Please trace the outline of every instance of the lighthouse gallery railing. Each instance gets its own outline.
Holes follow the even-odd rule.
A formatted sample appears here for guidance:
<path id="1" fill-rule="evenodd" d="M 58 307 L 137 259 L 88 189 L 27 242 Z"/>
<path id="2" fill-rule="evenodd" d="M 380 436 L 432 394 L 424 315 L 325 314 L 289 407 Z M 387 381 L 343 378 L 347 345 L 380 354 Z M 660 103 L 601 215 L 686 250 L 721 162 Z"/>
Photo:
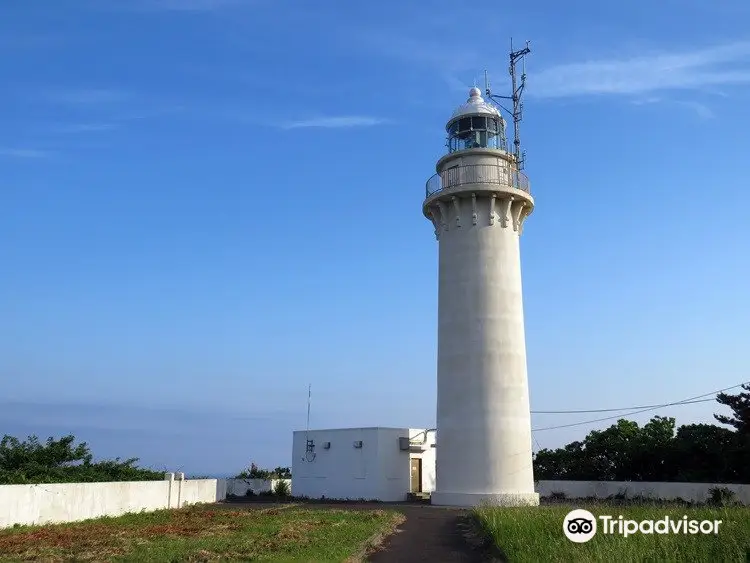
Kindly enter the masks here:
<path id="1" fill-rule="evenodd" d="M 438 174 L 433 175 L 426 183 L 426 198 L 445 189 L 468 184 L 481 184 L 509 186 L 530 193 L 529 180 L 523 173 L 506 166 L 487 164 L 476 164 L 451 167 Z"/>

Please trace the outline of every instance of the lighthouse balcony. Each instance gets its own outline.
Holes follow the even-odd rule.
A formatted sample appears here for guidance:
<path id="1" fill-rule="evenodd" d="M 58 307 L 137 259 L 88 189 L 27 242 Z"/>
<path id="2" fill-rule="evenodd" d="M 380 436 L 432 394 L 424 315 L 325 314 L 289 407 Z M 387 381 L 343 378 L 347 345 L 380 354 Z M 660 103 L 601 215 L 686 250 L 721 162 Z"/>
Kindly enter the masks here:
<path id="1" fill-rule="evenodd" d="M 426 183 L 426 199 L 443 191 L 466 185 L 474 185 L 485 186 L 488 191 L 495 189 L 501 190 L 508 187 L 520 190 L 530 194 L 529 179 L 521 172 L 516 170 L 510 166 L 504 166 L 500 164 L 469 164 L 450 167 L 437 174 L 433 175 Z"/>

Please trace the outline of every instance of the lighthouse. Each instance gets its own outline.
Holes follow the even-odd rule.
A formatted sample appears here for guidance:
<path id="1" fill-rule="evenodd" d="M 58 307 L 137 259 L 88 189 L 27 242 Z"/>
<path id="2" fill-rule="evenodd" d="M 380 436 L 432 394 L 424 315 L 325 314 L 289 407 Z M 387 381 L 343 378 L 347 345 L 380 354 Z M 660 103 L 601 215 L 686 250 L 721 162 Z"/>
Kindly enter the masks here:
<path id="1" fill-rule="evenodd" d="M 471 88 L 467 102 L 457 108 L 447 123 L 447 153 L 436 163 L 436 174 L 428 180 L 422 213 L 432 222 L 439 249 L 436 476 L 431 502 L 436 505 L 469 507 L 488 502 L 502 506 L 539 505 L 539 495 L 533 490 L 532 445 L 522 290 L 520 239 L 525 221 L 535 208 L 527 177 L 521 171 L 519 151 L 509 152 L 506 136 L 506 123 L 496 105 L 484 99 L 479 88 Z M 514 122 L 517 99 L 514 80 Z"/>

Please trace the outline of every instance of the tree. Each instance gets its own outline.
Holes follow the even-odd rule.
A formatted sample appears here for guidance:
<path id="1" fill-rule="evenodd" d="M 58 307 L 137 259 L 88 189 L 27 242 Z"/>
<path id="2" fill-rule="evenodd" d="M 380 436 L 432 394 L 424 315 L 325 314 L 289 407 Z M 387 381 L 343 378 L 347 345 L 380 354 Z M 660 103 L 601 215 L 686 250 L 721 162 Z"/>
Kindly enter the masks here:
<path id="1" fill-rule="evenodd" d="M 742 450 L 737 439 L 737 434 L 725 428 L 708 424 L 689 424 L 679 428 L 676 435 L 671 464 L 675 469 L 673 481 L 689 482 L 743 483 L 742 467 L 738 463 Z"/>
<path id="2" fill-rule="evenodd" d="M 6 434 L 0 441 L 0 484 L 52 483 L 59 482 L 91 482 L 153 480 L 162 479 L 164 473 L 136 467 L 137 457 L 122 461 L 119 459 L 94 462 L 88 445 L 84 442 L 75 445 L 75 437 L 70 435 L 57 439 L 50 437 L 42 444 L 36 436 L 30 436 L 24 441 Z"/>
<path id="3" fill-rule="evenodd" d="M 717 402 L 731 408 L 734 416 L 714 415 L 717 421 L 733 427 L 736 431 L 710 424 L 693 424 L 682 426 L 675 433 L 675 419 L 656 416 L 640 429 L 636 422 L 621 419 L 607 429 L 590 432 L 582 442 L 577 441 L 556 450 L 542 449 L 534 457 L 534 470 L 536 479 L 557 480 L 672 481 L 726 483 L 750 483 L 750 382 L 742 385 L 743 391 L 736 395 L 717 394 Z"/>
<path id="4" fill-rule="evenodd" d="M 260 479 L 264 480 L 283 479 L 291 479 L 291 469 L 288 467 L 276 467 L 274 470 L 260 469 L 253 461 L 249 468 L 242 471 L 234 478 L 239 479 Z"/>
<path id="5" fill-rule="evenodd" d="M 741 386 L 743 391 L 735 395 L 720 393 L 717 396 L 717 402 L 730 408 L 733 412 L 733 416 L 719 415 L 714 415 L 715 419 L 721 423 L 732 426 L 740 434 L 746 436 L 750 436 L 750 383 L 746 383 Z"/>

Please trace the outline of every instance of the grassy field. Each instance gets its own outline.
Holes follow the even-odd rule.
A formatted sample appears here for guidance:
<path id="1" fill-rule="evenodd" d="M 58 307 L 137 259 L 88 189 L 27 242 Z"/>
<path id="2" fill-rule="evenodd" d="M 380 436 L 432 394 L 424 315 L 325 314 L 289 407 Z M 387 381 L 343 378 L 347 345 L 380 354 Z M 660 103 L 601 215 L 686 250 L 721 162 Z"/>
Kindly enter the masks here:
<path id="1" fill-rule="evenodd" d="M 315 510 L 293 505 L 278 508 L 227 509 L 210 506 L 195 506 L 184 509 L 135 514 L 62 525 L 14 528 L 0 531 L 0 561 L 116 561 L 120 562 L 233 561 L 312 561 L 316 562 L 355 561 L 376 535 L 389 533 L 403 517 L 394 511 Z"/>
<path id="2" fill-rule="evenodd" d="M 476 510 L 479 526 L 488 539 L 502 552 L 509 563 L 532 562 L 592 562 L 615 561 L 623 563 L 632 562 L 703 562 L 722 563 L 750 561 L 750 508 L 736 507 L 722 508 L 646 505 L 610 505 L 598 504 L 575 506 L 569 504 L 523 508 L 508 508 L 484 507 Z M 563 533 L 563 521 L 567 513 L 575 507 L 590 511 L 595 517 L 606 515 L 639 521 L 663 519 L 666 515 L 675 520 L 681 520 L 686 514 L 689 520 L 722 520 L 718 535 L 635 534 L 627 536 L 602 533 L 600 520 L 596 535 L 586 543 L 572 543 Z"/>

